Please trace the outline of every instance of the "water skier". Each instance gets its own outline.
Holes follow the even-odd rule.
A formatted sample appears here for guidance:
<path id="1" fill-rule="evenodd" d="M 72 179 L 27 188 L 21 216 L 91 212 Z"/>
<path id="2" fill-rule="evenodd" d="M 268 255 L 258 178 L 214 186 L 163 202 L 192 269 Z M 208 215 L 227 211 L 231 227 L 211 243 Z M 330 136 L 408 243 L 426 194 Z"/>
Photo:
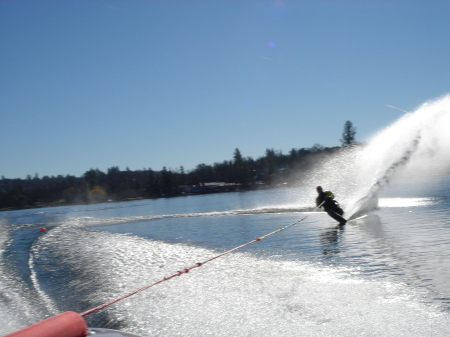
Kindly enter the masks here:
<path id="1" fill-rule="evenodd" d="M 347 221 L 341 216 L 345 213 L 340 207 L 338 203 L 334 198 L 333 192 L 328 191 L 324 192 L 321 186 L 318 186 L 316 189 L 318 193 L 316 200 L 316 205 L 318 206 L 322 204 L 322 206 L 329 216 L 338 221 L 340 225 L 344 225 Z"/>

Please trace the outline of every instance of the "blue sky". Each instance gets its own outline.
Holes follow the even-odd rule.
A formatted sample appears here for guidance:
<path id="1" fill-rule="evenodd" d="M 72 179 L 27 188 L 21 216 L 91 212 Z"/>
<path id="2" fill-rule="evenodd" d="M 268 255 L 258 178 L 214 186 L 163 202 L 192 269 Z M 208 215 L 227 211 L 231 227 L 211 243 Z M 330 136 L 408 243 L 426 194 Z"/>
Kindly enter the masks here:
<path id="1" fill-rule="evenodd" d="M 163 168 L 191 170 L 201 163 L 210 164 L 232 159 L 235 148 L 239 148 L 243 156 L 258 159 L 268 147 L 287 153 L 293 148 L 308 148 L 318 143 L 324 146 L 338 146 L 345 121 L 350 120 L 356 128 L 356 139 L 362 142 L 404 114 L 388 105 L 412 111 L 426 101 L 450 93 L 450 1 L 258 1 L 254 0 L 118 1 L 44 1 L 0 0 L 0 175 L 10 179 L 31 176 L 81 175 L 92 167 L 105 171 L 110 167 L 159 170 Z"/>

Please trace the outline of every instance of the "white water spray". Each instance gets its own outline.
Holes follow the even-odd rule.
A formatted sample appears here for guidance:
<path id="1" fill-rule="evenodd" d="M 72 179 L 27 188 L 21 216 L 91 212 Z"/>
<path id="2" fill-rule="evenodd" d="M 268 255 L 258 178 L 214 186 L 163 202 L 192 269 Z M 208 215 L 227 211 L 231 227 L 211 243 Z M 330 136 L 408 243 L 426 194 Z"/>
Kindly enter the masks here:
<path id="1" fill-rule="evenodd" d="M 405 178 L 416 176 L 426 176 L 450 173 L 450 94 L 434 101 L 427 102 L 413 112 L 407 113 L 398 120 L 372 137 L 365 147 L 349 149 L 320 164 L 320 169 L 315 168 L 314 181 L 328 189 L 332 189 L 340 198 L 347 197 L 343 201 L 347 218 L 374 207 L 376 203 L 378 193 L 390 182 L 400 177 Z"/>

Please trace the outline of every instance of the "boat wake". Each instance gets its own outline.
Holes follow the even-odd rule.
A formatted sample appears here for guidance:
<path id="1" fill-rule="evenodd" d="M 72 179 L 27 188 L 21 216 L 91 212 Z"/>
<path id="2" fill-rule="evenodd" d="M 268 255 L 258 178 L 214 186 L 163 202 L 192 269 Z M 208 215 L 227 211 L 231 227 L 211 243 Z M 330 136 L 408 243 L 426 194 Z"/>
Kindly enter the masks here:
<path id="1" fill-rule="evenodd" d="M 187 336 L 210 335 L 233 335 L 258 336 L 262 334 L 279 335 L 298 335 L 298 326 L 302 326 L 302 336 L 330 334 L 339 336 L 360 334 L 402 336 L 406 330 L 412 335 L 423 335 L 433 331 L 439 333 L 448 327 L 448 317 L 422 305 L 410 290 L 400 285 L 380 280 L 365 280 L 356 269 L 349 267 L 334 268 L 303 261 L 287 261 L 257 257 L 247 253 L 236 253 L 223 258 L 220 263 L 214 263 L 117 303 L 105 310 L 86 317 L 89 326 L 117 329 L 145 336 L 164 336 L 181 334 Z M 38 284 L 52 302 L 52 306 L 62 311 L 71 310 L 79 312 L 121 295 L 135 288 L 159 279 L 216 253 L 212 250 L 183 244 L 170 244 L 138 237 L 74 227 L 67 224 L 53 229 L 43 236 L 33 245 L 32 252 Z M 390 321 L 402 323 L 389 325 L 385 321 L 388 316 Z M 365 324 L 355 318 L 363 315 Z"/>
<path id="2" fill-rule="evenodd" d="M 227 216 L 248 215 L 271 214 L 296 213 L 305 213 L 314 211 L 315 207 L 299 206 L 269 206 L 267 207 L 263 207 L 247 209 L 206 212 L 191 213 L 173 214 L 149 215 L 142 216 L 124 217 L 103 218 L 85 217 L 73 218 L 72 221 L 83 226 L 97 226 L 136 222 L 180 218 L 203 217 L 216 217 Z"/>

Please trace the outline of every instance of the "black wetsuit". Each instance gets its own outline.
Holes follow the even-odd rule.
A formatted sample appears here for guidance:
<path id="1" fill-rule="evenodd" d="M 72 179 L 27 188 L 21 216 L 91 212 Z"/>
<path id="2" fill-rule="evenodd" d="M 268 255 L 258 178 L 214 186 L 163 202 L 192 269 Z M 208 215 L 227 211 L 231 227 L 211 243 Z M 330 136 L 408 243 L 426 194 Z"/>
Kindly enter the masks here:
<path id="1" fill-rule="evenodd" d="M 317 201 L 319 205 L 325 200 L 325 201 L 322 206 L 329 216 L 336 220 L 337 221 L 341 224 L 346 224 L 346 220 L 341 216 L 345 213 L 344 212 L 339 206 L 337 202 L 331 198 L 324 192 L 322 191 L 323 192 L 319 192 L 319 194 L 317 198 Z"/>

